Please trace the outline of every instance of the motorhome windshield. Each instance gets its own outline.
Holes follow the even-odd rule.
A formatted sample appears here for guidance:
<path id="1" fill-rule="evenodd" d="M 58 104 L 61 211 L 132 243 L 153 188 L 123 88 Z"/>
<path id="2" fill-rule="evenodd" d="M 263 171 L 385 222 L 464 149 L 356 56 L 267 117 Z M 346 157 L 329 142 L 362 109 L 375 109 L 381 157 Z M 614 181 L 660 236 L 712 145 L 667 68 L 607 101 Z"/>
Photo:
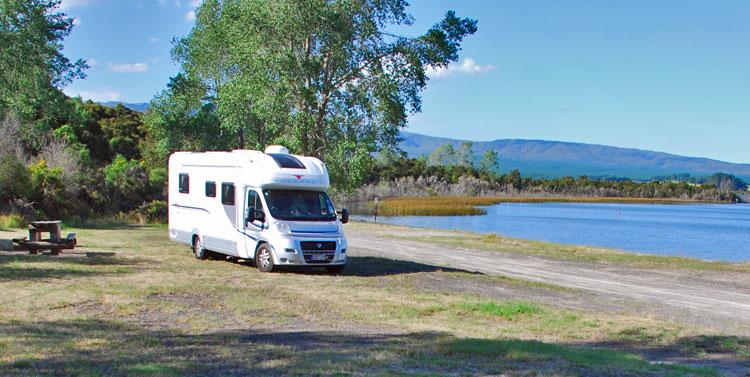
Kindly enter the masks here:
<path id="1" fill-rule="evenodd" d="M 263 192 L 268 209 L 271 215 L 275 218 L 280 220 L 319 221 L 334 221 L 337 217 L 333 206 L 328 196 L 325 192 L 298 190 L 264 190 Z"/>

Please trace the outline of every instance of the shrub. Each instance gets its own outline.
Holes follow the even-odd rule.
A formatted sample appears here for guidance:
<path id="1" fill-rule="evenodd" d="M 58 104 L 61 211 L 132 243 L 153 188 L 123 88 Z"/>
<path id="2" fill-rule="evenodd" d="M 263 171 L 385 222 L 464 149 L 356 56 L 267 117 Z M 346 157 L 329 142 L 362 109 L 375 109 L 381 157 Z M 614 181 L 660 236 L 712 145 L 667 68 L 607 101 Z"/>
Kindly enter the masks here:
<path id="1" fill-rule="evenodd" d="M 15 199 L 27 198 L 31 193 L 32 189 L 31 178 L 29 170 L 22 162 L 18 160 L 12 155 L 6 155 L 0 159 L 0 203 L 4 205 Z"/>
<path id="2" fill-rule="evenodd" d="M 167 177 L 167 169 L 159 167 L 148 170 L 148 177 L 149 183 L 152 187 L 155 195 L 163 197 L 165 193 Z"/>
<path id="3" fill-rule="evenodd" d="M 133 160 L 129 160 L 118 154 L 111 164 L 104 168 L 105 181 L 111 192 L 113 202 L 117 204 L 117 209 L 121 211 L 127 211 L 137 207 L 145 201 L 144 199 L 150 197 L 151 189 L 148 180 L 148 176 L 140 162 Z"/>
<path id="4" fill-rule="evenodd" d="M 41 210 L 47 215 L 51 217 L 60 217 L 66 214 L 73 203 L 71 199 L 66 193 L 63 181 L 63 169 L 59 167 L 49 167 L 44 159 L 29 166 L 31 176 L 33 191 L 31 199 L 36 202 Z"/>
<path id="5" fill-rule="evenodd" d="M 166 223 L 168 211 L 167 202 L 163 200 L 154 200 L 139 207 L 137 211 L 142 214 L 146 221 L 150 223 Z"/>

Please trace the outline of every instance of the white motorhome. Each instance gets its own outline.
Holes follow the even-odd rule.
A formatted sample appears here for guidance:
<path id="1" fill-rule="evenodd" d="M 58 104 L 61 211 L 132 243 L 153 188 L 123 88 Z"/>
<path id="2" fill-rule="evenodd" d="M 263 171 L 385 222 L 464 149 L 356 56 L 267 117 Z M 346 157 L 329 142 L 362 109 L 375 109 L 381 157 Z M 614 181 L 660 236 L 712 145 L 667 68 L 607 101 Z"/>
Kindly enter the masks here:
<path id="1" fill-rule="evenodd" d="M 169 234 L 171 240 L 191 245 L 195 258 L 204 259 L 212 252 L 254 261 L 259 271 L 270 272 L 281 266 L 305 266 L 324 267 L 333 273 L 341 273 L 347 261 L 346 252 L 347 244 L 342 225 L 348 221 L 348 212 L 343 208 L 340 220 L 326 190 L 329 186 L 329 176 L 325 166 L 319 159 L 289 154 L 287 148 L 280 146 L 269 146 L 265 151 L 237 150 L 229 152 L 175 152 L 169 158 Z"/>

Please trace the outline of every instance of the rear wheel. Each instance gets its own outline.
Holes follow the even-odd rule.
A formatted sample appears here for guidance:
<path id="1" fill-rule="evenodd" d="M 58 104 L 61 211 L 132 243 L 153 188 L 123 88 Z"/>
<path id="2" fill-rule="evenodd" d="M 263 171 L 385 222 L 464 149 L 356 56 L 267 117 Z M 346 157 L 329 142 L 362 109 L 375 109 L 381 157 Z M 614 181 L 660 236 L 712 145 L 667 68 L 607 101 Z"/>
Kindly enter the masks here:
<path id="1" fill-rule="evenodd" d="M 257 248 L 255 255 L 255 264 L 259 271 L 264 272 L 273 272 L 275 268 L 272 256 L 271 247 L 267 244 L 262 244 Z"/>
<path id="2" fill-rule="evenodd" d="M 201 239 L 197 236 L 196 235 L 193 239 L 193 251 L 195 258 L 200 259 L 198 260 L 203 260 L 207 259 L 208 255 L 208 253 L 205 249 Z"/>
<path id="3" fill-rule="evenodd" d="M 340 274 L 344 271 L 345 267 L 345 265 L 341 265 L 339 266 L 334 266 L 326 267 L 327 272 L 331 274 Z"/>

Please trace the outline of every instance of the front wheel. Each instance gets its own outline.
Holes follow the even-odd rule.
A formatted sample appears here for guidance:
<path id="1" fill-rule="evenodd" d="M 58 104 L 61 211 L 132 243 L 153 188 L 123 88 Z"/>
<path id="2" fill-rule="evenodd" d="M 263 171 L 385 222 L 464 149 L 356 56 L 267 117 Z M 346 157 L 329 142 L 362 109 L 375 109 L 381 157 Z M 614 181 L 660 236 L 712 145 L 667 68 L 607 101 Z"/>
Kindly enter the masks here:
<path id="1" fill-rule="evenodd" d="M 262 244 L 257 248 L 255 255 L 255 264 L 259 271 L 264 272 L 273 272 L 275 268 L 272 256 L 271 247 L 267 244 Z"/>
<path id="2" fill-rule="evenodd" d="M 208 255 L 208 253 L 205 249 L 200 237 L 196 236 L 193 240 L 193 251 L 195 258 L 200 259 L 198 260 L 203 260 L 207 259 Z"/>

